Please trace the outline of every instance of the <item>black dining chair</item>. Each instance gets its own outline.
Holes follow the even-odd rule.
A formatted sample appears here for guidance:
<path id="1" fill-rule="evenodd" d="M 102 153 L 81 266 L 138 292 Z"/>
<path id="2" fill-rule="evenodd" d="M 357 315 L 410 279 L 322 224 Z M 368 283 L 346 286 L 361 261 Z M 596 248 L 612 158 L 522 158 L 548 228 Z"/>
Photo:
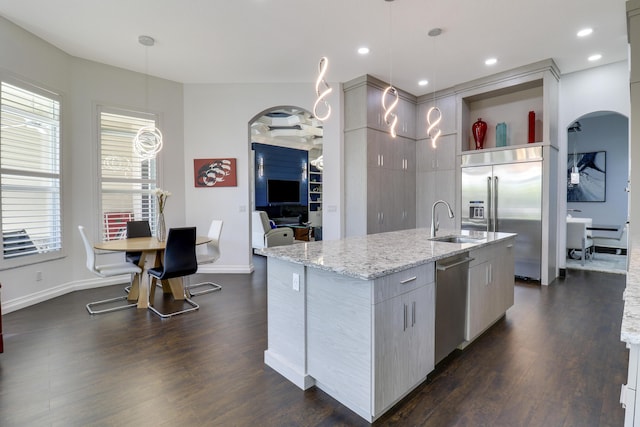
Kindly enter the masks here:
<path id="1" fill-rule="evenodd" d="M 196 253 L 196 227 L 185 227 L 181 228 L 170 228 L 167 237 L 162 266 L 147 270 L 150 277 L 150 296 L 149 309 L 162 318 L 167 318 L 176 315 L 198 310 L 200 306 L 187 297 L 184 286 L 180 281 L 183 277 L 191 275 L 196 272 L 198 267 Z M 156 282 L 159 280 L 168 282 L 172 290 L 182 288 L 184 293 L 184 301 L 191 307 L 168 313 L 163 313 L 156 309 L 154 305 Z"/>
<path id="2" fill-rule="evenodd" d="M 152 237 L 150 226 L 148 220 L 138 220 L 127 222 L 126 227 L 126 238 L 148 237 Z M 135 264 L 138 265 L 142 254 L 142 252 L 126 252 L 126 260 Z"/>

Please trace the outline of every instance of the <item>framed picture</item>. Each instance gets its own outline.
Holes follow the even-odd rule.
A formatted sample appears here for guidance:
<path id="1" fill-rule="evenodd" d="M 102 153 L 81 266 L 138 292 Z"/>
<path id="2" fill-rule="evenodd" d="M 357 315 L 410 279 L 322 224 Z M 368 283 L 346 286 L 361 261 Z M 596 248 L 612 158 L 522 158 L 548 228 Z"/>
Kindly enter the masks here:
<path id="1" fill-rule="evenodd" d="M 567 202 L 606 202 L 606 151 L 599 151 L 584 153 L 568 154 L 567 173 L 567 180 L 568 184 L 567 193 Z M 571 175 L 574 164 L 578 171 L 578 183 L 572 183 Z"/>
<path id="2" fill-rule="evenodd" d="M 194 183 L 195 187 L 202 187 L 206 188 L 217 187 L 237 187 L 236 158 L 219 158 L 217 159 L 194 159 Z"/>

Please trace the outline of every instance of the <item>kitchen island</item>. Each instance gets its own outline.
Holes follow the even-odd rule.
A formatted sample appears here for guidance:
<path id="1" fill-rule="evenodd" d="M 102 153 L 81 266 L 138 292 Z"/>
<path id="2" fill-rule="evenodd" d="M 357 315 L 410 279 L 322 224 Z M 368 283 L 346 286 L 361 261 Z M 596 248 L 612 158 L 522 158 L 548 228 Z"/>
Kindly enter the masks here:
<path id="1" fill-rule="evenodd" d="M 515 234 L 440 230 L 439 236 L 465 234 L 459 243 L 430 240 L 428 229 L 415 229 L 347 238 L 340 240 L 303 243 L 265 249 L 261 252 L 268 257 L 268 348 L 265 352 L 264 362 L 302 389 L 307 389 L 315 385 L 368 421 L 374 421 L 423 381 L 435 365 L 436 262 L 457 254 L 467 254 L 470 259 L 465 338 L 460 344 L 462 348 L 498 320 L 513 303 L 513 247 Z"/>

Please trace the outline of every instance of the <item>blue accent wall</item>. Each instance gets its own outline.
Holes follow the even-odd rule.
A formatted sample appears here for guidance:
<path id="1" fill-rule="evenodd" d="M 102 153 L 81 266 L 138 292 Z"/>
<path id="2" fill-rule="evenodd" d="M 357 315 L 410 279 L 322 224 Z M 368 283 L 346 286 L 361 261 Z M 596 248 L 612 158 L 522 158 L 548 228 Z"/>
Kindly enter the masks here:
<path id="1" fill-rule="evenodd" d="M 255 175 L 255 206 L 268 206 L 267 197 L 267 183 L 269 179 L 290 180 L 296 180 L 300 182 L 300 206 L 308 206 L 308 173 L 304 180 L 302 178 L 302 167 L 306 164 L 308 169 L 308 151 L 256 143 L 252 143 L 252 148 L 255 152 L 255 162 L 254 167 Z M 262 177 L 259 176 L 259 167 L 260 159 L 263 159 L 264 165 L 264 172 Z"/>

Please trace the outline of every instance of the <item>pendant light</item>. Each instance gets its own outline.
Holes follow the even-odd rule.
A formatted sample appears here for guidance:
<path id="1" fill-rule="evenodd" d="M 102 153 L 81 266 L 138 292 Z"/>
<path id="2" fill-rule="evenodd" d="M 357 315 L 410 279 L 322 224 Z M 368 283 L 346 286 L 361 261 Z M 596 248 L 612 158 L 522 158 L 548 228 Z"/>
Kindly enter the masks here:
<path id="1" fill-rule="evenodd" d="M 134 145 L 134 149 L 141 158 L 148 160 L 155 158 L 156 156 L 161 150 L 163 146 L 163 136 L 160 130 L 155 125 L 145 126 L 139 129 L 133 141 Z M 141 35 L 138 39 L 139 43 L 145 47 L 145 109 L 148 109 L 148 48 L 154 45 L 155 41 L 151 36 Z"/>
<path id="2" fill-rule="evenodd" d="M 389 85 L 383 92 L 381 101 L 383 110 L 384 112 L 383 117 L 385 124 L 389 127 L 389 131 L 392 138 L 396 138 L 396 128 L 398 121 L 397 114 L 393 111 L 396 109 L 399 102 L 399 93 L 392 83 L 392 73 L 393 69 L 392 58 L 392 35 L 391 26 L 392 22 L 391 5 L 389 5 L 389 45 L 390 67 Z M 391 96 L 391 102 L 387 104 L 387 98 Z M 395 0 L 384 0 L 389 3 Z"/>
<path id="3" fill-rule="evenodd" d="M 574 136 L 573 141 L 573 165 L 571 169 L 570 176 L 570 185 L 571 187 L 579 185 L 580 181 L 580 174 L 577 165 L 577 161 L 576 148 L 577 142 Z M 570 133 L 581 132 L 581 127 L 580 123 L 576 121 L 573 125 L 569 127 L 568 132 Z"/>
<path id="4" fill-rule="evenodd" d="M 433 83 L 433 106 L 428 111 L 426 117 L 428 125 L 427 132 L 428 137 L 431 139 L 433 149 L 437 149 L 437 140 L 440 136 L 442 132 L 438 125 L 442 119 L 442 111 L 436 106 L 435 85 Z M 427 32 L 429 36 L 434 38 L 440 35 L 443 31 L 439 28 L 435 28 Z M 437 63 L 435 51 L 435 38 L 434 41 L 434 64 Z M 435 64 L 434 69 L 433 82 L 435 82 Z"/>
<path id="5" fill-rule="evenodd" d="M 313 106 L 313 113 L 316 118 L 321 121 L 327 120 L 331 113 L 331 107 L 326 98 L 332 91 L 332 89 L 326 81 L 325 78 L 329 62 L 327 57 L 322 57 L 319 62 L 319 74 L 315 84 L 316 100 Z M 324 106 L 325 114 L 320 114 L 319 106 L 321 102 Z M 321 85 L 325 87 L 321 92 Z"/>

